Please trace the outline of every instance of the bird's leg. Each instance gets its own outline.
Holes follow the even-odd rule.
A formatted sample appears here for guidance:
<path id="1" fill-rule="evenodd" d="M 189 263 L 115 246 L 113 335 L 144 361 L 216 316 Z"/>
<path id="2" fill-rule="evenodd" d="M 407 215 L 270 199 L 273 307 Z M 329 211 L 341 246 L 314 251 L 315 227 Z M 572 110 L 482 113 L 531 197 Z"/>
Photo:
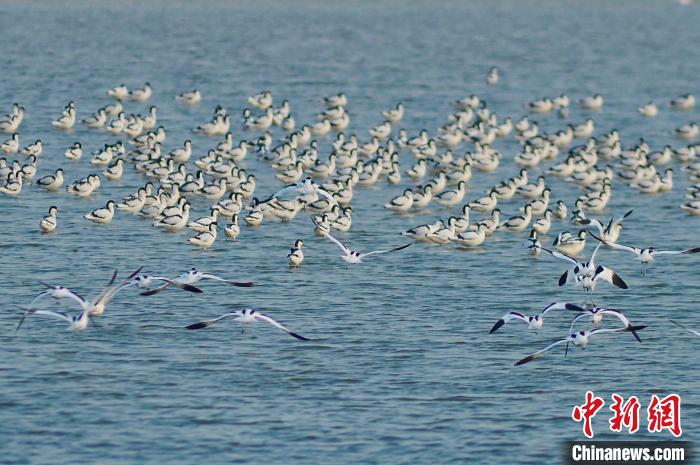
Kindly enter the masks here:
<path id="1" fill-rule="evenodd" d="M 99 328 L 100 327 L 96 322 L 92 316 L 91 314 L 89 317 L 89 319 L 90 321 L 95 328 Z"/>

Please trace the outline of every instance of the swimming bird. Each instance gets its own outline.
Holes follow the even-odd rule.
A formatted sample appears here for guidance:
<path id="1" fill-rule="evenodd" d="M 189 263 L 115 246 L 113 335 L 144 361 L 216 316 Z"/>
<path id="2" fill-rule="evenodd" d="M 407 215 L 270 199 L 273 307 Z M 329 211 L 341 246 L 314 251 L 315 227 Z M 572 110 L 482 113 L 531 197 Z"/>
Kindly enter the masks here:
<path id="1" fill-rule="evenodd" d="M 304 259 L 304 254 L 302 250 L 304 243 L 301 239 L 295 241 L 293 249 L 292 247 L 288 255 L 287 254 L 288 262 L 290 267 L 296 267 L 300 266 Z"/>
<path id="2" fill-rule="evenodd" d="M 82 146 L 80 142 L 76 142 L 68 148 L 64 153 L 65 157 L 71 160 L 77 160 L 81 158 L 82 154 Z"/>
<path id="3" fill-rule="evenodd" d="M 410 189 L 406 189 L 403 194 L 394 197 L 391 201 L 384 205 L 384 208 L 399 212 L 404 212 L 410 210 L 413 206 L 413 193 Z"/>
<path id="4" fill-rule="evenodd" d="M 599 94 L 593 94 L 595 95 L 583 98 L 578 101 L 578 105 L 588 110 L 599 110 L 603 107 L 604 101 L 603 97 Z"/>
<path id="5" fill-rule="evenodd" d="M 482 224 L 477 226 L 475 230 L 465 231 L 454 234 L 449 240 L 461 246 L 466 248 L 479 246 L 485 241 L 486 235 L 486 231 L 487 227 Z"/>
<path id="6" fill-rule="evenodd" d="M 133 90 L 128 92 L 128 98 L 133 101 L 142 102 L 146 101 L 151 97 L 152 93 L 152 89 L 150 83 L 146 82 L 143 88 Z"/>
<path id="7" fill-rule="evenodd" d="M 201 102 L 202 97 L 200 91 L 196 89 L 191 90 L 193 91 L 188 91 L 177 95 L 175 98 L 177 102 L 182 103 L 186 105 L 195 105 Z"/>
<path id="8" fill-rule="evenodd" d="M 129 95 L 129 91 L 127 87 L 123 84 L 115 87 L 111 89 L 107 90 L 107 94 L 111 97 L 118 100 L 124 100 Z"/>
<path id="9" fill-rule="evenodd" d="M 652 263 L 657 255 L 682 255 L 694 254 L 700 252 L 700 247 L 683 250 L 674 251 L 668 250 L 658 250 L 653 246 L 642 248 L 627 246 L 606 241 L 594 234 L 590 234 L 596 239 L 612 248 L 628 252 L 635 254 L 641 265 L 641 275 L 644 276 L 646 267 Z"/>
<path id="10" fill-rule="evenodd" d="M 498 68 L 494 67 L 492 67 L 489 72 L 487 78 L 487 83 L 490 85 L 495 85 L 498 83 L 499 79 L 499 75 Z"/>
<path id="11" fill-rule="evenodd" d="M 513 231 L 518 232 L 522 231 L 529 226 L 532 218 L 532 207 L 530 204 L 526 204 L 524 208 L 524 213 L 523 214 L 512 217 L 503 223 L 498 226 L 498 229 L 507 229 Z"/>
<path id="12" fill-rule="evenodd" d="M 569 334 L 566 338 L 561 339 L 551 344 L 543 349 L 524 358 L 515 363 L 515 366 L 523 365 L 543 355 L 552 348 L 565 343 L 572 343 L 577 346 L 584 348 L 589 344 L 590 338 L 594 335 L 610 333 L 627 332 L 635 332 L 643 330 L 646 326 L 645 324 L 640 326 L 632 326 L 621 328 L 616 328 L 612 329 L 606 328 L 595 328 L 589 331 L 577 331 L 579 332 Z"/>
<path id="13" fill-rule="evenodd" d="M 54 174 L 45 176 L 37 180 L 36 183 L 38 186 L 43 188 L 49 191 L 54 191 L 58 189 L 63 185 L 64 179 L 64 173 L 63 169 L 59 168 L 55 172 Z"/>
<path id="14" fill-rule="evenodd" d="M 638 112 L 643 116 L 651 118 L 656 116 L 658 113 L 658 109 L 656 104 L 652 101 L 649 102 L 643 105 L 638 108 Z"/>
<path id="15" fill-rule="evenodd" d="M 445 226 L 443 220 L 438 220 L 437 222 L 430 224 L 426 224 L 420 225 L 410 229 L 401 232 L 401 235 L 409 237 L 417 241 L 428 241 L 427 235 L 435 232 Z"/>
<path id="16" fill-rule="evenodd" d="M 549 312 L 555 310 L 562 310 L 567 309 L 571 310 L 584 311 L 584 309 L 576 305 L 565 302 L 555 302 L 546 306 L 537 315 L 528 316 L 521 313 L 512 311 L 506 314 L 495 323 L 489 332 L 491 335 L 504 325 L 514 320 L 524 321 L 528 325 L 528 329 L 534 330 L 536 332 L 542 328 L 544 321 L 544 317 Z"/>
<path id="17" fill-rule="evenodd" d="M 285 332 L 296 339 L 304 341 L 308 341 L 309 339 L 290 330 L 270 317 L 254 309 L 247 308 L 222 315 L 214 319 L 200 322 L 192 324 L 186 327 L 187 329 L 194 330 L 205 328 L 214 324 L 224 319 L 232 318 L 244 325 L 251 324 L 257 321 L 264 321 Z"/>
<path id="18" fill-rule="evenodd" d="M 392 249 L 379 250 L 363 253 L 358 252 L 350 249 L 335 238 L 328 231 L 323 235 L 340 247 L 344 254 L 346 254 L 340 257 L 349 265 L 360 263 L 366 258 L 373 255 L 381 254 L 401 250 L 408 247 L 413 243 L 409 243 Z M 315 220 L 311 220 L 318 226 Z"/>
<path id="19" fill-rule="evenodd" d="M 22 180 L 23 178 L 23 174 L 21 171 L 16 174 L 10 173 L 4 186 L 0 186 L 0 193 L 10 196 L 16 196 L 20 194 L 22 190 L 23 184 Z"/>
<path id="20" fill-rule="evenodd" d="M 206 249 L 213 245 L 216 240 L 217 236 L 217 229 L 218 225 L 215 223 L 211 223 L 207 231 L 201 232 L 194 236 L 188 239 L 188 242 L 192 244 Z"/>
<path id="21" fill-rule="evenodd" d="M 115 203 L 113 200 L 109 200 L 105 207 L 97 209 L 88 214 L 84 215 L 84 218 L 89 220 L 95 223 L 104 224 L 109 223 L 112 219 L 114 215 L 115 211 Z"/>
<path id="22" fill-rule="evenodd" d="M 695 104 L 695 97 L 691 94 L 685 94 L 673 99 L 669 103 L 670 108 L 686 110 L 692 108 Z"/>
<path id="23" fill-rule="evenodd" d="M 55 205 L 49 208 L 48 215 L 43 217 L 39 225 L 43 232 L 52 232 L 56 229 L 57 225 L 57 217 L 58 209 Z"/>

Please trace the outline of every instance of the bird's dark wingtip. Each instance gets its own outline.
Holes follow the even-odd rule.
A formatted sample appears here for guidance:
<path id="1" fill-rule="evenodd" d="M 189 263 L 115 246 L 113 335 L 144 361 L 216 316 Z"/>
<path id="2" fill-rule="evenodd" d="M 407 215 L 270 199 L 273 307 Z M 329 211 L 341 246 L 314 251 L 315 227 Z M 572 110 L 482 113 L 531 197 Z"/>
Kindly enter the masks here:
<path id="1" fill-rule="evenodd" d="M 186 329 L 191 330 L 195 330 L 204 328 L 210 325 L 209 324 L 209 323 L 205 321 L 204 322 L 200 322 L 196 323 L 186 326 Z"/>
<path id="2" fill-rule="evenodd" d="M 628 286 L 620 276 L 615 273 L 613 273 L 612 280 L 614 285 L 622 289 L 628 289 Z"/>
<path id="3" fill-rule="evenodd" d="M 293 332 L 288 333 L 293 337 L 299 340 L 305 341 L 309 341 L 310 339 Z"/>
<path id="4" fill-rule="evenodd" d="M 536 358 L 534 355 L 530 355 L 518 361 L 513 365 L 515 366 L 519 366 L 527 363 L 535 359 Z"/>
<path id="5" fill-rule="evenodd" d="M 489 334 L 493 334 L 495 332 L 502 326 L 506 323 L 505 322 L 503 319 L 499 319 L 494 325 L 489 332 Z"/>
<path id="6" fill-rule="evenodd" d="M 236 287 L 242 287 L 247 288 L 256 286 L 254 282 L 241 282 L 229 281 L 228 284 L 233 286 Z"/>

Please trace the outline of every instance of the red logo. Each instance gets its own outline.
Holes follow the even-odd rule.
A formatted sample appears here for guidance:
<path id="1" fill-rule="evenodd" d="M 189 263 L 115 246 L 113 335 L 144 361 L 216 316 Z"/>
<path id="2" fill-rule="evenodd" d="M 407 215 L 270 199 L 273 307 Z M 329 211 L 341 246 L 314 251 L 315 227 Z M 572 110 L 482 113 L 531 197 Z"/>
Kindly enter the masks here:
<path id="1" fill-rule="evenodd" d="M 676 394 L 671 394 L 661 400 L 657 395 L 652 395 L 647 410 L 647 430 L 652 433 L 661 432 L 667 430 L 676 437 L 680 437 L 682 433 L 681 422 L 681 397 Z M 630 435 L 637 432 L 640 426 L 640 413 L 641 405 L 639 399 L 635 396 L 631 396 L 626 400 L 616 393 L 611 395 L 613 402 L 610 408 L 614 415 L 608 420 L 610 429 L 614 432 L 622 432 L 625 428 Z M 595 396 L 592 391 L 586 391 L 586 400 L 583 404 L 574 406 L 571 416 L 575 422 L 583 422 L 583 432 L 586 437 L 593 438 L 592 419 L 605 404 L 603 398 Z"/>

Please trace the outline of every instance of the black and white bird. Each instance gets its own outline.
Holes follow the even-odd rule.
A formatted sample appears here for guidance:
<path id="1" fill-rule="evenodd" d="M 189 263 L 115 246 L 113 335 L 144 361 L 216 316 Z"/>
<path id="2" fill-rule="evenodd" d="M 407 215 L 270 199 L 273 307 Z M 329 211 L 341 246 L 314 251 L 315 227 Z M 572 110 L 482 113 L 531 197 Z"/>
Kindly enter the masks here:
<path id="1" fill-rule="evenodd" d="M 534 330 L 536 332 L 543 327 L 544 320 L 544 316 L 549 312 L 553 310 L 561 310 L 566 309 L 578 311 L 585 311 L 584 309 L 576 305 L 564 302 L 555 302 L 547 306 L 536 315 L 528 316 L 518 312 L 509 312 L 499 319 L 494 325 L 489 332 L 489 334 L 496 332 L 499 328 L 513 320 L 517 320 L 525 322 L 528 326 L 528 329 Z"/>
<path id="2" fill-rule="evenodd" d="M 611 284 L 623 289 L 627 289 L 628 287 L 624 280 L 611 269 L 601 265 L 595 266 L 595 257 L 600 247 L 600 243 L 598 245 L 588 260 L 580 261 L 562 252 L 543 248 L 542 249 L 555 257 L 568 262 L 573 266 L 562 274 L 559 279 L 559 286 L 564 286 L 567 282 L 571 282 L 578 286 L 582 286 L 586 292 L 594 290 L 597 279 L 602 279 Z"/>
<path id="3" fill-rule="evenodd" d="M 363 259 L 373 255 L 382 254 L 401 250 L 408 247 L 413 243 L 410 243 L 394 248 L 361 253 L 350 249 L 335 238 L 329 232 L 325 232 L 323 235 L 340 247 L 344 254 L 341 258 L 349 265 L 361 263 Z M 318 227 L 318 225 L 314 220 L 314 224 Z"/>
<path id="4" fill-rule="evenodd" d="M 562 344 L 572 343 L 577 346 L 584 348 L 587 346 L 590 340 L 591 336 L 600 334 L 626 332 L 633 332 L 640 331 L 647 327 L 644 325 L 639 326 L 633 326 L 621 328 L 595 328 L 589 331 L 584 331 L 584 330 L 569 334 L 567 337 L 556 341 L 543 349 L 539 351 L 527 356 L 515 363 L 515 366 L 523 365 L 542 356 L 551 349 Z"/>
<path id="5" fill-rule="evenodd" d="M 681 255 L 694 254 L 700 252 L 700 247 L 683 250 L 674 251 L 668 250 L 659 250 L 652 246 L 644 248 L 632 247 L 609 242 L 593 234 L 590 234 L 596 239 L 612 248 L 629 252 L 635 254 L 641 265 L 641 275 L 644 276 L 646 271 L 646 267 L 650 265 L 654 261 L 656 256 L 661 255 Z"/>
<path id="6" fill-rule="evenodd" d="M 68 323 L 68 330 L 75 331 L 81 331 L 87 329 L 90 316 L 89 310 L 85 309 L 78 314 L 70 317 L 68 314 L 61 312 L 56 312 L 48 310 L 36 309 L 27 309 L 21 319 L 16 328 L 16 332 L 19 330 L 26 317 L 30 315 L 34 315 L 47 316 L 60 319 Z"/>
<path id="7" fill-rule="evenodd" d="M 308 341 L 309 339 L 290 330 L 270 317 L 254 309 L 248 308 L 239 310 L 222 315 L 214 319 L 204 321 L 192 324 L 186 327 L 186 329 L 193 330 L 202 329 L 210 326 L 224 319 L 231 318 L 239 322 L 243 325 L 251 324 L 260 321 L 264 321 L 285 332 L 296 339 L 304 341 Z"/>
<path id="8" fill-rule="evenodd" d="M 610 315 L 615 317 L 621 321 L 625 328 L 632 328 L 633 326 L 628 317 L 618 310 L 594 306 L 586 308 L 577 307 L 568 309 L 580 312 L 572 321 L 570 328 L 570 332 L 573 332 L 573 329 L 576 322 L 585 317 L 590 317 L 591 324 L 598 325 L 602 322 L 604 315 Z M 630 330 L 635 338 L 640 342 L 642 341 L 635 330 Z"/>
<path id="9" fill-rule="evenodd" d="M 615 243 L 618 239 L 623 226 L 623 222 L 627 217 L 633 213 L 633 210 L 629 210 L 622 216 L 617 218 L 611 217 L 607 225 L 604 225 L 596 219 L 582 219 L 580 222 L 581 225 L 594 226 L 598 231 L 600 237 L 608 242 Z"/>
<path id="10" fill-rule="evenodd" d="M 266 199 L 260 202 L 260 203 L 264 204 L 269 202 L 273 199 L 286 200 L 291 200 L 313 194 L 324 197 L 333 205 L 337 205 L 336 199 L 325 189 L 312 181 L 312 180 L 309 176 L 302 181 L 287 186 L 276 192 Z"/>
<path id="11" fill-rule="evenodd" d="M 288 262 L 290 267 L 296 267 L 300 266 L 304 259 L 304 254 L 302 250 L 304 244 L 303 240 L 299 239 L 295 241 L 293 249 L 292 247 L 288 255 L 287 254 Z"/>
<path id="12" fill-rule="evenodd" d="M 175 278 L 171 279 L 166 278 L 165 284 L 159 287 L 141 293 L 141 295 L 148 296 L 156 294 L 164 290 L 168 287 L 172 285 L 188 290 L 188 287 L 195 287 L 191 286 L 203 280 L 211 280 L 221 282 L 236 287 L 250 287 L 254 286 L 254 282 L 241 282 L 222 278 L 213 274 L 202 272 L 193 267 L 190 271 L 186 272 Z"/>

